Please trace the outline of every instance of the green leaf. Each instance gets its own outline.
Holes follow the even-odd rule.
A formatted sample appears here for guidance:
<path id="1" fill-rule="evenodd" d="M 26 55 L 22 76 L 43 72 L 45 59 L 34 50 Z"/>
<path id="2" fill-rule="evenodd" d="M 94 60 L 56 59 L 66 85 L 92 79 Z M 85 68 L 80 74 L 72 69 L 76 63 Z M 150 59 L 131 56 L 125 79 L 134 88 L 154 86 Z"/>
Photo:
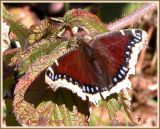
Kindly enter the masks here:
<path id="1" fill-rule="evenodd" d="M 31 44 L 32 44 L 39 41 L 43 39 L 50 38 L 56 38 L 57 35 L 60 30 L 64 25 L 64 23 L 55 22 L 55 21 L 51 19 L 53 18 L 48 17 L 50 18 L 47 18 L 43 20 L 37 25 L 32 26 L 30 29 L 30 34 L 28 38 L 28 43 Z"/>
<path id="2" fill-rule="evenodd" d="M 127 15 L 131 13 L 132 12 L 133 12 L 142 6 L 143 6 L 143 3 L 127 3 L 129 4 L 125 4 L 127 5 L 123 8 L 122 13 L 123 14 Z"/>
<path id="3" fill-rule="evenodd" d="M 53 40 L 52 41 L 44 39 L 37 43 L 32 45 L 33 46 L 29 47 L 27 51 L 22 51 L 12 58 L 12 63 L 15 64 L 19 64 L 18 71 L 19 71 L 19 75 L 23 74 L 35 60 L 39 59 L 40 57 L 44 55 L 54 54 L 61 55 L 59 54 L 63 51 L 58 51 L 62 49 L 65 50 L 66 50 L 68 42 L 64 41 L 65 42 Z M 51 59 L 53 63 L 54 60 L 55 59 Z"/>
<path id="4" fill-rule="evenodd" d="M 63 48 L 67 49 L 69 44 L 71 43 L 70 47 L 72 47 L 72 44 L 76 44 L 76 40 L 72 40 L 75 38 L 68 40 L 64 40 L 60 38 L 57 38 L 57 35 L 61 30 L 63 26 L 63 23 L 57 23 L 53 20 L 51 18 L 47 18 L 43 20 L 42 20 L 40 24 L 38 25 L 33 26 L 30 30 L 30 34 L 27 40 L 29 44 L 27 49 L 26 50 L 22 50 L 18 53 L 12 58 L 11 64 L 18 65 L 17 69 L 19 73 L 19 75 L 23 74 L 33 62 L 42 56 L 45 55 L 53 54 L 53 53 L 57 54 L 61 54 L 61 51 L 56 51 L 60 49 L 58 48 Z M 58 52 L 60 53 L 57 53 Z"/>
<path id="5" fill-rule="evenodd" d="M 131 106 L 131 99 L 129 95 L 127 90 L 125 89 L 123 89 L 121 93 L 120 95 L 119 93 L 119 97 L 123 106 L 124 110 L 126 113 L 128 117 L 132 122 L 135 126 L 136 125 L 140 122 L 141 118 L 137 116 L 133 116 Z"/>
<path id="6" fill-rule="evenodd" d="M 6 7 L 2 6 L 3 8 L 3 17 L 9 25 L 10 26 L 10 30 L 16 35 L 17 39 L 20 43 L 22 48 L 23 48 L 26 40 L 29 34 L 28 30 L 25 26 L 21 24 L 17 21 L 15 20 L 16 18 L 9 13 L 5 8 Z"/>
<path id="7" fill-rule="evenodd" d="M 64 19 L 64 21 L 68 24 L 69 24 L 74 27 L 74 26 L 83 27 L 89 31 L 89 35 L 92 37 L 93 37 L 98 34 L 107 32 L 108 31 L 104 23 L 95 15 L 91 13 L 84 10 L 78 9 L 73 9 L 69 11 L 65 14 Z"/>
<path id="8" fill-rule="evenodd" d="M 3 110 L 3 121 L 5 122 L 6 126 L 20 126 L 20 123 L 19 125 L 18 120 L 17 122 L 15 116 L 12 111 L 13 110 L 12 106 L 13 100 L 9 99 L 7 99 L 4 101 Z"/>
<path id="9" fill-rule="evenodd" d="M 20 124 L 29 126 L 33 125 L 46 126 L 77 126 L 83 126 L 88 125 L 88 121 L 87 120 L 89 113 L 89 105 L 87 101 L 83 101 L 76 95 L 72 93 L 72 92 L 65 89 L 59 89 L 55 92 L 54 93 L 45 82 L 44 78 L 45 74 L 45 70 L 36 76 L 31 73 L 29 73 L 25 75 L 20 78 L 18 84 L 16 85 L 14 101 L 13 106 L 15 115 L 17 120 Z"/>
<path id="10" fill-rule="evenodd" d="M 118 101 L 118 94 L 116 93 L 113 94 L 107 97 L 108 98 L 104 101 L 102 101 L 102 105 L 104 105 L 107 109 L 111 120 L 113 125 L 115 125 L 119 122 L 116 120 L 116 114 L 119 109 L 120 109 L 120 105 Z"/>

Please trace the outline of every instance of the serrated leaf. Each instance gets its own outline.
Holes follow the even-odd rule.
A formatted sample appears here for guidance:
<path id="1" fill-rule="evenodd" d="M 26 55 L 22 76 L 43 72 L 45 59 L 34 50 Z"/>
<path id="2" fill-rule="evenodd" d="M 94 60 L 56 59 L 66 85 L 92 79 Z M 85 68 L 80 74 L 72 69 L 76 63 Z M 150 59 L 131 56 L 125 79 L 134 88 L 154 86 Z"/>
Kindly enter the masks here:
<path id="1" fill-rule="evenodd" d="M 19 73 L 19 75 L 23 74 L 28 68 L 30 64 L 31 64 L 36 60 L 42 56 L 44 55 L 48 55 L 54 53 L 58 54 L 57 52 L 61 52 L 62 51 L 57 51 L 60 47 L 63 48 L 67 49 L 68 47 L 69 42 L 72 42 L 72 44 L 76 44 L 76 40 L 74 41 L 73 42 L 72 38 L 68 41 L 55 37 L 58 35 L 56 35 L 59 31 L 63 25 L 62 25 L 59 23 L 55 23 L 50 19 L 52 18 L 46 18 L 48 19 L 44 19 L 40 24 L 35 26 L 30 29 L 30 33 L 31 33 L 28 39 L 30 46 L 28 46 L 27 50 L 23 50 L 15 55 L 12 59 L 12 60 L 11 64 L 14 65 L 13 64 L 18 66 L 17 69 Z M 73 45 L 69 46 L 72 47 L 72 46 Z M 60 54 L 62 53 L 58 53 Z"/>
<path id="2" fill-rule="evenodd" d="M 79 106 L 75 103 L 79 103 L 79 102 L 75 102 L 75 99 L 79 99 L 79 101 L 83 101 L 81 99 L 77 98 L 77 96 L 72 94 L 71 91 L 70 91 L 63 89 L 59 89 L 55 92 L 52 91 L 52 89 L 48 89 L 48 85 L 45 84 L 44 77 L 45 71 L 44 71 L 37 77 L 33 76 L 31 73 L 25 75 L 21 78 L 16 86 L 13 106 L 16 117 L 20 124 L 30 126 L 30 125 L 34 125 L 39 126 L 37 125 L 46 126 L 61 126 L 59 125 L 81 126 L 88 125 L 88 121 L 85 119 L 88 118 L 89 111 L 88 102 L 81 102 L 83 104 L 83 110 L 81 110 L 82 107 L 77 107 Z M 65 98 L 64 96 L 65 93 Z"/>
<path id="3" fill-rule="evenodd" d="M 104 23 L 95 15 L 87 11 L 79 9 L 73 9 L 69 11 L 65 14 L 64 19 L 65 22 L 72 25 L 73 26 L 78 26 L 83 27 L 89 31 L 89 35 L 92 37 L 93 37 L 98 34 L 107 32 L 108 31 Z"/>
<path id="4" fill-rule="evenodd" d="M 128 117 L 132 122 L 132 123 L 136 125 L 140 122 L 141 118 L 137 116 L 133 116 L 132 112 L 131 103 L 131 99 L 129 95 L 127 90 L 125 89 L 123 89 L 121 93 L 122 94 L 119 94 L 121 102 L 123 106 L 124 110 L 126 113 Z"/>
<path id="5" fill-rule="evenodd" d="M 118 94 L 116 93 L 114 94 L 113 94 L 108 97 L 107 98 L 106 100 L 102 102 L 102 106 L 103 105 L 107 108 L 109 115 L 109 116 L 111 120 L 113 125 L 115 125 L 119 122 L 116 120 L 116 114 L 119 109 L 120 109 L 120 105 L 118 101 Z"/>
<path id="6" fill-rule="evenodd" d="M 42 39 L 49 38 L 53 37 L 51 38 L 55 38 L 60 29 L 64 26 L 64 23 L 59 23 L 53 22 L 55 21 L 50 18 L 47 18 L 43 20 L 37 25 L 35 25 L 30 28 L 30 34 L 28 38 L 28 43 L 31 44 L 32 44 L 41 40 Z"/>
<path id="7" fill-rule="evenodd" d="M 53 40 L 52 41 L 45 39 L 44 39 L 39 42 L 29 47 L 27 51 L 22 51 L 12 58 L 12 64 L 19 64 L 18 68 L 19 74 L 20 75 L 24 73 L 29 67 L 33 62 L 39 58 L 44 55 L 54 54 L 54 53 L 58 55 L 59 54 L 61 54 L 57 52 L 63 52 L 58 50 L 60 49 L 60 50 L 65 48 L 66 50 L 68 42 L 59 41 Z M 52 61 L 54 60 L 53 58 Z"/>
<path id="8" fill-rule="evenodd" d="M 3 5 L 3 17 L 9 25 L 12 32 L 16 35 L 17 39 L 20 43 L 22 48 L 23 48 L 26 40 L 29 34 L 28 29 L 26 27 L 15 20 L 16 18 L 9 13 L 5 8 Z"/>
<path id="9" fill-rule="evenodd" d="M 20 78 L 18 83 L 16 86 L 14 93 L 15 94 L 13 106 L 14 108 L 14 112 L 18 121 L 23 125 L 33 125 L 54 126 L 67 125 L 72 126 L 83 125 L 88 125 L 88 121 L 87 120 L 89 113 L 89 106 L 88 102 L 81 102 L 82 100 L 75 95 L 74 95 L 69 91 L 64 89 L 60 89 L 56 92 L 53 92 L 52 89 L 48 89 L 49 87 L 45 82 L 44 78 L 45 74 L 45 69 L 52 63 L 54 59 L 56 59 L 60 56 L 59 53 L 62 52 L 66 52 L 66 47 L 62 46 L 55 50 L 57 50 L 58 51 L 50 55 L 45 55 L 34 61 L 30 66 L 25 75 Z M 87 106 L 81 107 L 81 104 Z M 79 102 L 75 101 L 78 99 Z"/>

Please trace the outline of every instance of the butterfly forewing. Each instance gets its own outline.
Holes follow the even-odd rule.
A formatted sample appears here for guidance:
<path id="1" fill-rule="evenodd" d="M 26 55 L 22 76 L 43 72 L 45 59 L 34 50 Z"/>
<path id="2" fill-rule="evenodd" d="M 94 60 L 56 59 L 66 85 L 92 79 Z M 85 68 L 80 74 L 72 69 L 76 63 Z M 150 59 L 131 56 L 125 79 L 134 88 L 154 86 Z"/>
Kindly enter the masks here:
<path id="1" fill-rule="evenodd" d="M 128 57 L 129 59 L 129 55 L 132 53 L 132 49 L 128 49 L 127 47 L 134 38 L 134 35 L 131 33 L 123 34 L 123 33 L 119 31 L 119 32 L 112 33 L 104 35 L 103 35 L 92 41 L 91 45 L 93 48 L 96 54 L 96 57 L 101 65 L 105 71 L 105 72 L 109 74 L 110 79 L 112 80 L 113 84 L 119 80 L 122 80 L 126 74 L 128 70 L 128 65 L 129 65 L 127 61 L 126 60 L 127 57 L 125 53 L 128 52 Z M 122 66 L 126 68 L 124 72 L 124 70 L 120 70 Z M 114 77 L 119 74 L 118 78 L 114 78 Z"/>

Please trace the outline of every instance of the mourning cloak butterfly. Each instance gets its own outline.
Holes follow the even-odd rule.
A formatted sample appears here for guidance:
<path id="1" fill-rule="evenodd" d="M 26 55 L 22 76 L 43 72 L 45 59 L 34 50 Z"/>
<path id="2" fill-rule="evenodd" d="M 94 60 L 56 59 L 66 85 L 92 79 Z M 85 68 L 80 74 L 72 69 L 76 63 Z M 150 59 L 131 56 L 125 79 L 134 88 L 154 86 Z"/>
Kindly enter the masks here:
<path id="1" fill-rule="evenodd" d="M 90 102 L 97 104 L 100 99 L 104 99 L 108 96 L 114 93 L 119 93 L 122 89 L 127 88 L 132 88 L 129 79 L 128 79 L 131 74 L 135 74 L 135 67 L 140 50 L 144 47 L 147 42 L 148 37 L 146 32 L 142 30 L 138 29 L 125 29 L 127 30 L 122 30 L 115 32 L 101 34 L 96 37 L 87 43 L 86 43 L 81 40 L 79 41 L 80 47 L 73 49 L 56 60 L 51 66 L 47 68 L 45 76 L 45 81 L 49 86 L 53 88 L 54 91 L 58 89 L 59 87 L 63 87 L 68 89 L 75 93 L 79 96 L 84 100 L 86 100 L 88 96 Z"/>

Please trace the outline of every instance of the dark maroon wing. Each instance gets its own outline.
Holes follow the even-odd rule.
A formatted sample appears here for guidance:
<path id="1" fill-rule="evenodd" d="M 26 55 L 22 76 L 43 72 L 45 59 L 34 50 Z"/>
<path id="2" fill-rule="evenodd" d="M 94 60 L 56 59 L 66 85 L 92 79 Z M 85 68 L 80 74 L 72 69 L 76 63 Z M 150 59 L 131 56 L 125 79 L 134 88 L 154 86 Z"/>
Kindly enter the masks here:
<path id="1" fill-rule="evenodd" d="M 119 82 L 126 78 L 127 73 L 128 73 L 128 77 L 131 73 L 135 74 L 133 73 L 135 72 L 130 72 L 130 70 L 135 71 L 135 65 L 137 61 L 137 57 L 140 51 L 143 47 L 146 39 L 147 39 L 147 35 L 144 31 L 137 29 L 133 29 L 129 30 L 123 30 L 111 33 L 110 33 L 106 35 L 105 34 L 98 37 L 95 40 L 91 41 L 90 45 L 93 49 L 96 57 L 101 66 L 105 71 L 108 75 L 110 79 L 111 83 L 109 86 L 109 89 L 113 87 Z"/>
<path id="2" fill-rule="evenodd" d="M 95 84 L 96 84 L 95 80 L 96 80 L 94 75 L 94 71 L 93 69 L 84 55 L 84 53 L 79 49 L 75 49 L 60 57 L 57 61 L 57 65 L 55 62 L 51 67 L 54 72 L 54 76 L 53 79 L 51 74 L 50 76 L 54 82 L 55 81 L 58 79 L 65 79 L 69 82 L 73 83 L 74 84 L 79 84 L 77 85 L 86 92 L 93 91 L 94 93 L 98 92 L 98 89 L 95 88 Z M 49 69 L 47 73 L 48 77 L 51 72 L 50 72 Z"/>
<path id="3" fill-rule="evenodd" d="M 105 85 L 101 86 L 102 85 L 97 85 L 97 78 L 101 83 L 103 80 L 104 76 L 100 76 L 95 74 L 95 70 L 97 70 L 92 67 L 93 62 L 89 61 L 87 57 L 85 52 L 78 48 L 71 51 L 67 53 L 61 57 L 57 60 L 57 63 L 55 63 L 51 66 L 52 72 L 49 68 L 46 73 L 49 78 L 52 79 L 53 82 L 59 80 L 59 79 L 63 80 L 63 79 L 67 80 L 68 83 L 77 84 L 83 92 L 87 93 L 94 94 L 100 91 L 110 91 L 114 92 L 116 91 L 111 89 L 116 86 L 119 82 L 121 82 L 125 80 L 127 76 L 131 74 L 130 70 L 134 70 L 137 59 L 138 54 L 141 49 L 142 49 L 143 45 L 143 37 L 147 35 L 141 30 L 137 30 L 133 29 L 134 30 L 127 30 L 104 34 L 97 37 L 95 39 L 88 43 L 90 47 L 96 61 L 100 67 L 99 69 L 106 73 L 106 79 L 109 79 L 109 81 L 106 81 Z M 52 85 L 61 85 L 56 83 L 55 83 Z M 107 92 L 106 96 L 111 94 Z M 65 87 L 71 86 L 67 84 L 67 86 Z M 133 69 L 131 68 L 133 65 Z M 118 89 L 122 89 L 124 88 L 120 88 Z"/>

